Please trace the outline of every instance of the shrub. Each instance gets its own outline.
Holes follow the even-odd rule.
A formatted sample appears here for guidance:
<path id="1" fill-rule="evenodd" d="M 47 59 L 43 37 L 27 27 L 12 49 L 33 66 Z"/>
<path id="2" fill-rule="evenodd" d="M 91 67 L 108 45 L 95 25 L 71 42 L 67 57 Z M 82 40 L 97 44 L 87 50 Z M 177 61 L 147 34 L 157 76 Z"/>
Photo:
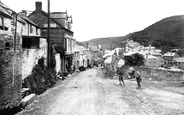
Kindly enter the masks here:
<path id="1" fill-rule="evenodd" d="M 124 58 L 125 60 L 125 65 L 132 66 L 139 66 L 144 65 L 145 60 L 143 55 L 138 53 L 134 53 L 136 54 L 133 54 Z"/>
<path id="2" fill-rule="evenodd" d="M 87 69 L 83 66 L 80 66 L 79 69 L 81 71 L 85 71 Z"/>

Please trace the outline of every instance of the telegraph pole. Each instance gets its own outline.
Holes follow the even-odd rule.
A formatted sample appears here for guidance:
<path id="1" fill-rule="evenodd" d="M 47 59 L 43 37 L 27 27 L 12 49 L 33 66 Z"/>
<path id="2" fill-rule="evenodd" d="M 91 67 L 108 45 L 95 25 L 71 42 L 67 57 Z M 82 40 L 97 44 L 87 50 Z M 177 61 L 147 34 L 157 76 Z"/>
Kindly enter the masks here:
<path id="1" fill-rule="evenodd" d="M 48 68 L 50 68 L 50 0 L 48 0 L 48 22 L 47 26 L 48 24 L 47 32 L 47 36 L 48 50 L 48 56 L 47 59 L 48 57 L 47 62 Z"/>

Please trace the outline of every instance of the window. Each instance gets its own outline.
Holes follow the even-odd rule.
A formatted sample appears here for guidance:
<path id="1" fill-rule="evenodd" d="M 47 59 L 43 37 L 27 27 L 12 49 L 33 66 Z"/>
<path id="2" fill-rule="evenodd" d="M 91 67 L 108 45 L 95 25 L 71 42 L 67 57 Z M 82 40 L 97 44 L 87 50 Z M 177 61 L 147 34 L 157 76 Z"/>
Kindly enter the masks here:
<path id="1" fill-rule="evenodd" d="M 0 26 L 4 26 L 4 18 L 2 16 L 0 19 Z"/>
<path id="2" fill-rule="evenodd" d="M 23 37 L 22 42 L 22 48 L 24 48 L 31 49 L 29 48 L 38 49 L 39 47 L 39 38 L 27 38 Z"/>
<path id="3" fill-rule="evenodd" d="M 6 49 L 6 50 L 10 50 L 10 43 L 8 42 L 7 41 L 5 45 Z"/>
<path id="4" fill-rule="evenodd" d="M 73 40 L 71 40 L 71 52 L 73 52 Z"/>
<path id="5" fill-rule="evenodd" d="M 70 50 L 70 41 L 71 40 L 67 39 L 68 43 L 67 48 L 68 53 Z"/>
<path id="6" fill-rule="evenodd" d="M 30 25 L 30 33 L 33 33 L 33 27 L 34 26 Z"/>
<path id="7" fill-rule="evenodd" d="M 67 40 L 68 39 L 64 38 L 64 46 L 66 52 L 67 50 Z"/>
<path id="8" fill-rule="evenodd" d="M 56 23 L 50 23 L 50 27 L 52 28 L 56 28 L 57 27 Z M 45 22 L 44 27 L 47 28 L 48 26 L 47 22 L 46 24 Z"/>
<path id="9" fill-rule="evenodd" d="M 38 28 L 36 26 L 36 35 L 38 35 Z"/>
<path id="10" fill-rule="evenodd" d="M 2 17 L 0 17 L 0 29 L 3 30 L 8 30 L 8 26 L 7 28 L 4 23 L 4 18 Z"/>
<path id="11" fill-rule="evenodd" d="M 39 30 L 36 26 L 36 35 L 38 35 L 39 34 Z"/>

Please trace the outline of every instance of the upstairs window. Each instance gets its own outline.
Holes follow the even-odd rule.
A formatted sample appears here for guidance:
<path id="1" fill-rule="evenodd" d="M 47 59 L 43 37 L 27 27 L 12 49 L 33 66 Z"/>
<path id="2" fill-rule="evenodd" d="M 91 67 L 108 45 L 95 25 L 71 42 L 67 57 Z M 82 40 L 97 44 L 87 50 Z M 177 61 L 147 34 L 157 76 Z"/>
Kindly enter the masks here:
<path id="1" fill-rule="evenodd" d="M 30 25 L 30 33 L 33 33 L 33 27 L 34 26 Z"/>
<path id="2" fill-rule="evenodd" d="M 4 17 L 0 17 L 0 30 L 8 30 L 8 27 L 6 27 L 4 21 Z"/>
<path id="3" fill-rule="evenodd" d="M 36 29 L 36 35 L 40 34 L 39 33 L 38 31 L 40 30 L 37 28 Z"/>

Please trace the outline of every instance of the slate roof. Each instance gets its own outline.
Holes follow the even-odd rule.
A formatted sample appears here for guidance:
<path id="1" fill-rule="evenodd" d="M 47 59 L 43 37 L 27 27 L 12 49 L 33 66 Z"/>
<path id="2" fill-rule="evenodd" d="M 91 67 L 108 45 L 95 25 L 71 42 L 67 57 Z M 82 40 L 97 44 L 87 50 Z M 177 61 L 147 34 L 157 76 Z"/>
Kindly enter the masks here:
<path id="1" fill-rule="evenodd" d="M 45 23 L 41 20 L 43 19 L 39 19 L 41 18 L 36 15 L 34 15 L 38 13 L 35 11 L 31 13 L 28 17 L 32 15 L 34 17 L 34 21 L 40 28 L 42 24 L 43 25 L 42 23 Z M 68 31 L 73 33 L 73 31 L 69 30 L 61 25 L 60 23 L 52 18 L 51 17 L 50 15 L 50 21 L 55 23 L 61 27 L 62 28 Z M 43 11 L 39 12 L 40 13 L 43 15 L 46 15 L 44 16 L 48 17 L 48 15 L 45 11 L 41 10 Z M 31 18 L 31 20 L 32 20 L 32 19 Z"/>
<path id="2" fill-rule="evenodd" d="M 24 24 L 26 23 L 25 20 L 22 19 L 20 15 L 18 15 L 17 18 L 18 21 Z"/>
<path id="3" fill-rule="evenodd" d="M 168 52 L 163 55 L 164 56 L 173 56 L 177 53 L 172 52 Z"/>
<path id="4" fill-rule="evenodd" d="M 21 18 L 29 23 L 30 23 L 36 26 L 37 27 L 39 26 L 37 25 L 26 16 L 25 16 L 22 14 L 20 14 L 20 16 Z"/>
<path id="5" fill-rule="evenodd" d="M 178 62 L 184 62 L 184 57 L 182 57 L 178 58 L 172 59 Z"/>
<path id="6" fill-rule="evenodd" d="M 68 17 L 68 16 L 67 12 L 52 12 L 51 14 L 50 12 L 50 17 L 55 19 L 56 18 L 60 18 L 61 19 L 62 18 L 67 19 Z"/>
<path id="7" fill-rule="evenodd" d="M 88 45 L 88 48 L 92 51 L 98 51 L 98 50 L 97 46 Z"/>
<path id="8" fill-rule="evenodd" d="M 12 18 L 10 12 L 12 11 L 6 9 L 10 9 L 10 8 L 0 1 L 0 12 L 6 15 L 7 17 Z"/>
<path id="9" fill-rule="evenodd" d="M 50 17 L 56 21 L 60 24 L 65 27 L 65 21 L 68 19 L 67 12 L 52 12 L 51 14 L 50 12 Z"/>

